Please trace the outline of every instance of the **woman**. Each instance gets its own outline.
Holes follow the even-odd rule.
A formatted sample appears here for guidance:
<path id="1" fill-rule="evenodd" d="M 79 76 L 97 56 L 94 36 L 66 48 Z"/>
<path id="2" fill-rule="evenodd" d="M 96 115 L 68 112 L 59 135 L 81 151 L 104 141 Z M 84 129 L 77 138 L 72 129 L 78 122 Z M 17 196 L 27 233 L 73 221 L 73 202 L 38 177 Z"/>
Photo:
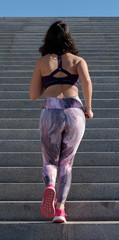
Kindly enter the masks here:
<path id="1" fill-rule="evenodd" d="M 31 82 L 30 89 L 30 98 L 33 100 L 40 99 L 45 92 L 46 97 L 43 103 L 40 116 L 39 125 L 41 145 L 43 161 L 42 177 L 46 187 L 44 191 L 43 198 L 40 209 L 42 215 L 48 218 L 53 218 L 52 222 L 66 222 L 65 203 L 70 189 L 72 176 L 72 167 L 75 155 L 85 131 L 86 122 L 86 118 L 89 119 L 93 118 L 93 113 L 91 109 L 92 91 L 92 85 L 90 76 L 88 71 L 88 67 L 86 62 L 83 58 L 78 56 L 78 52 L 68 26 L 60 20 L 51 25 L 46 34 L 43 46 L 38 49 L 42 53 L 42 57 L 37 60 Z M 80 77 L 85 103 L 85 109 L 82 102 L 78 95 L 78 87 L 79 79 Z M 55 197 L 56 195 L 55 186 L 57 176 L 57 200 Z"/>

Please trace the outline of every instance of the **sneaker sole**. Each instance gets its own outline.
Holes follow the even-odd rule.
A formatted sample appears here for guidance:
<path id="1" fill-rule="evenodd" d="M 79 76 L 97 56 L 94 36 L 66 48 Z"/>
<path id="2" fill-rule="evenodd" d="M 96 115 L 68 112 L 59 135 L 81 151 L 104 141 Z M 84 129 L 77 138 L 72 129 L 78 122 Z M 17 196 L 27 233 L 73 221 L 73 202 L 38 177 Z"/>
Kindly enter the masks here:
<path id="1" fill-rule="evenodd" d="M 55 216 L 52 221 L 54 223 L 61 223 L 66 222 L 66 219 L 63 217 L 59 216 Z"/>
<path id="2" fill-rule="evenodd" d="M 48 188 L 46 189 L 45 190 L 43 195 L 43 199 L 40 209 L 40 211 L 43 216 L 47 218 L 51 218 L 54 217 L 55 213 L 54 200 L 55 194 L 55 190 L 52 188 Z"/>

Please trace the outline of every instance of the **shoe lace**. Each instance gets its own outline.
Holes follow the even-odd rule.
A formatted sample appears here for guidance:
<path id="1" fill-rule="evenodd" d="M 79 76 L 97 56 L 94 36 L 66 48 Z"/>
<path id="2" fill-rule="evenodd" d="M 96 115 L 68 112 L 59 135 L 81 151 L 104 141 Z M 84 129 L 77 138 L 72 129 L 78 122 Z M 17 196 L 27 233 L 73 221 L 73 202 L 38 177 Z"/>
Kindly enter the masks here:
<path id="1" fill-rule="evenodd" d="M 55 204 L 55 209 L 56 211 L 57 207 Z M 65 214 L 65 216 L 68 216 L 66 213 Z M 65 212 L 65 208 L 64 207 L 64 212 Z M 58 210 L 59 210 L 59 209 L 58 208 Z"/>

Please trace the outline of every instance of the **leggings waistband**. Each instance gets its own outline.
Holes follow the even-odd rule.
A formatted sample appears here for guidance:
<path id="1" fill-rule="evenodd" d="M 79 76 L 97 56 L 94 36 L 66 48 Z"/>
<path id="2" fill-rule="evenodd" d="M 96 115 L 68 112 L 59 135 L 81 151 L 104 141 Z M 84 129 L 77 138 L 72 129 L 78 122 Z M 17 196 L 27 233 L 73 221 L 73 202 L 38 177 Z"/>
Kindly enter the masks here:
<path id="1" fill-rule="evenodd" d="M 46 108 L 45 109 L 55 108 L 60 109 L 71 108 L 75 107 L 73 108 L 81 108 L 83 111 L 84 107 L 83 104 L 80 98 L 78 97 L 80 96 L 74 96 L 70 97 L 60 98 L 50 97 L 46 97 L 42 105 L 42 109 Z"/>

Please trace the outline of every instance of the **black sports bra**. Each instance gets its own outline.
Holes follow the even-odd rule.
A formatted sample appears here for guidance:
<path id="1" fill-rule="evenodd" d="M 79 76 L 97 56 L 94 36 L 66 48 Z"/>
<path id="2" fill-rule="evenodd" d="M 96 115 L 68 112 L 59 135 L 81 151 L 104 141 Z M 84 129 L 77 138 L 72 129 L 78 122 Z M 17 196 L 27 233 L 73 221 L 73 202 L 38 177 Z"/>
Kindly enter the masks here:
<path id="1" fill-rule="evenodd" d="M 78 88 L 79 79 L 79 75 L 77 74 L 72 74 L 67 71 L 66 70 L 62 68 L 62 60 L 61 56 L 58 56 L 58 68 L 51 73 L 51 74 L 46 76 L 42 76 L 43 86 L 44 84 L 45 89 L 50 86 L 52 85 L 59 84 L 67 84 L 74 85 Z M 61 71 L 65 73 L 66 74 L 68 75 L 64 77 L 54 77 L 54 75 L 58 72 Z"/>

